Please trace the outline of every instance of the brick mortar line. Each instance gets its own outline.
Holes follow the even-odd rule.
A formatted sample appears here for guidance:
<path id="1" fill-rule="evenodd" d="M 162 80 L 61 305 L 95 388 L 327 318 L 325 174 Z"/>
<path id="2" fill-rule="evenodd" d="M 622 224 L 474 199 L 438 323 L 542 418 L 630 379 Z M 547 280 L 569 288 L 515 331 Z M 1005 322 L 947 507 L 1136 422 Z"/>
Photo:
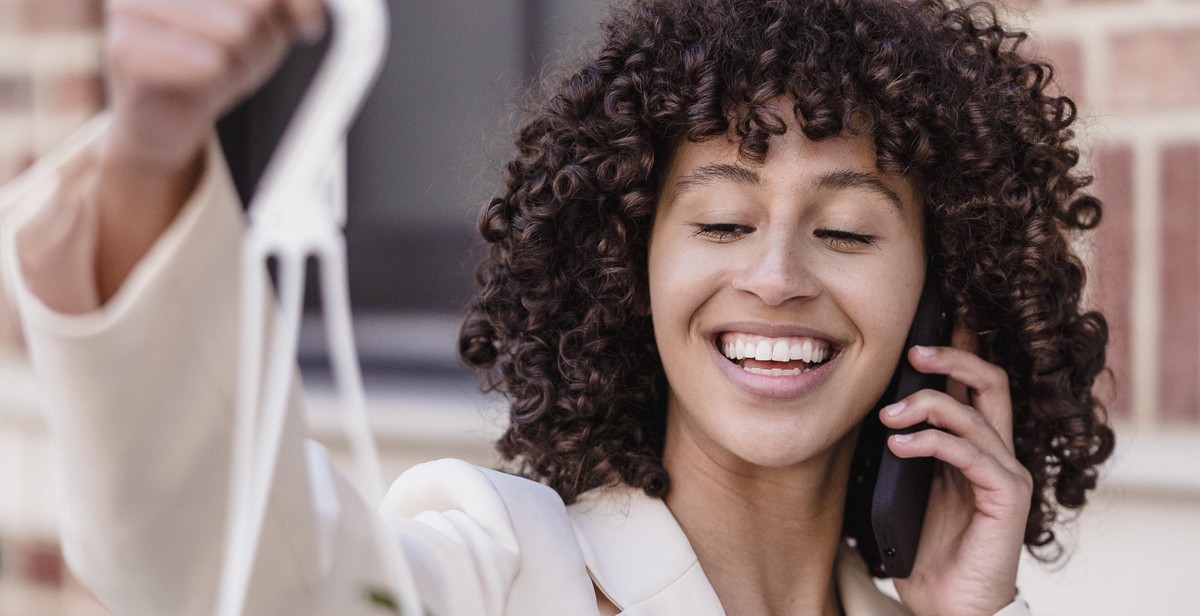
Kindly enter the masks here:
<path id="1" fill-rule="evenodd" d="M 1132 141 L 1143 138 L 1160 142 L 1176 142 L 1200 139 L 1200 107 L 1187 110 L 1177 110 L 1166 112 L 1147 111 L 1132 113 L 1119 113 L 1108 110 L 1090 108 L 1086 100 L 1076 130 L 1079 139 L 1089 143 L 1104 142 L 1113 140 Z"/>
<path id="2" fill-rule="evenodd" d="M 26 47 L 44 45 L 79 44 L 102 44 L 104 33 L 102 29 L 92 31 L 85 31 L 61 33 L 3 33 L 4 37 L 0 41 L 0 48 L 9 46 L 20 47 Z"/>
<path id="3" fill-rule="evenodd" d="M 85 124 L 89 118 L 96 116 L 97 111 L 61 111 L 35 110 L 31 115 L 31 125 L 35 128 L 29 132 L 28 145 L 33 155 L 40 156 L 44 154 L 67 138 Z"/>
<path id="4" fill-rule="evenodd" d="M 1130 315 L 1132 335 L 1131 371 L 1132 389 L 1132 419 L 1141 428 L 1152 428 L 1158 423 L 1158 365 L 1157 346 L 1161 305 L 1159 271 L 1161 259 L 1158 240 L 1160 220 L 1161 197 L 1159 183 L 1161 164 L 1157 142 L 1143 138 L 1133 142 L 1133 270 L 1134 276 L 1130 297 Z"/>
<path id="5" fill-rule="evenodd" d="M 1009 8 L 1010 13 L 1029 13 L 1044 9 L 1055 10 L 1068 6 L 1065 0 L 1042 0 L 1040 7 L 1026 9 L 1014 8 Z"/>
<path id="6" fill-rule="evenodd" d="M 1099 101 L 1101 109 L 1106 98 L 1105 94 L 1109 93 L 1109 68 L 1111 64 L 1110 46 L 1100 37 L 1083 37 L 1079 39 L 1082 64 L 1083 80 L 1082 88 L 1088 100 Z"/>
<path id="7" fill-rule="evenodd" d="M 1142 4 L 1123 6 L 1061 9 L 1043 12 L 1032 10 L 1023 15 L 1018 12 L 1011 13 L 1008 22 L 1027 29 L 1037 37 L 1061 33 L 1093 36 L 1099 31 L 1103 34 L 1130 33 L 1149 28 L 1184 29 L 1190 26 L 1200 26 L 1200 4 L 1157 6 L 1149 7 L 1157 10 L 1149 10 Z"/>
<path id="8" fill-rule="evenodd" d="M 100 71 L 103 39 L 101 32 L 76 34 L 26 37 L 16 41 L 0 40 L 0 67 L 23 69 L 31 73 L 82 72 L 95 72 Z"/>

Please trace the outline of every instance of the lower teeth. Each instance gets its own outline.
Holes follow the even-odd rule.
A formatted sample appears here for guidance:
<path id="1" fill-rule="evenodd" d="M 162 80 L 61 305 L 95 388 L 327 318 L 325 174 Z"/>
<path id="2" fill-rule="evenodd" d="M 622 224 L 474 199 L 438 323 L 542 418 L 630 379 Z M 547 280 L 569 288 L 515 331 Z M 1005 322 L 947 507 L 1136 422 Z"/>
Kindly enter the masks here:
<path id="1" fill-rule="evenodd" d="M 743 370 L 755 375 L 778 376 L 794 376 L 814 370 L 815 366 L 813 367 L 786 369 L 775 368 L 773 369 L 742 366 Z"/>

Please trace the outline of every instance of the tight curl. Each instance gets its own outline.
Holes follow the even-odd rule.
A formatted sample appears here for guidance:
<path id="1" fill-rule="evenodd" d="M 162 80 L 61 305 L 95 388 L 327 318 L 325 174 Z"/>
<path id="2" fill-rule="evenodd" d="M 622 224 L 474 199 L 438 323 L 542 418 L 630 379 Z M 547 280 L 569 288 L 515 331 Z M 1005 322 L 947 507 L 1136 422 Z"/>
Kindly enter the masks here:
<path id="1" fill-rule="evenodd" d="M 1003 27 L 991 4 L 958 5 L 939 0 L 643 0 L 613 11 L 599 55 L 569 76 L 518 130 L 516 156 L 506 165 L 503 191 L 480 212 L 479 230 L 491 249 L 477 271 L 479 290 L 460 333 L 460 354 L 468 365 L 484 372 L 485 387 L 502 392 L 511 400 L 510 425 L 497 446 L 518 472 L 552 486 L 568 504 L 591 487 L 624 483 L 661 498 L 670 486 L 662 461 L 666 383 L 648 315 L 647 250 L 660 180 L 675 144 L 733 136 L 747 161 L 762 162 L 771 139 L 787 129 L 771 104 L 788 100 L 805 136 L 815 141 L 844 134 L 872 136 L 880 169 L 915 177 L 923 200 L 932 260 L 944 270 L 945 293 L 955 304 L 958 318 L 977 335 L 981 357 L 1007 369 L 1013 401 L 1016 454 L 1036 482 L 1024 542 L 1045 560 L 1061 555 L 1053 529 L 1059 510 L 1082 508 L 1115 439 L 1092 385 L 1105 366 L 1106 322 L 1101 314 L 1080 307 L 1086 269 L 1068 245 L 1072 236 L 1099 224 L 1102 204 L 1081 191 L 1092 179 L 1074 170 L 1080 156 L 1071 143 L 1076 107 L 1071 99 L 1051 93 L 1052 68 L 1021 53 L 1026 34 Z"/>

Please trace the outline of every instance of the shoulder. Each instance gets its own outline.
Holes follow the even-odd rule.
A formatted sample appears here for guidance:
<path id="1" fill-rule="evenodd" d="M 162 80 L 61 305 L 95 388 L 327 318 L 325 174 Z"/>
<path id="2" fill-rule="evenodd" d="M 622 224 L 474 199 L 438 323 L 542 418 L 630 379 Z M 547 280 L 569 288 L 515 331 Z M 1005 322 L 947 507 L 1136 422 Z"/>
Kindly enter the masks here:
<path id="1" fill-rule="evenodd" d="M 535 512 L 566 518 L 566 509 L 561 498 L 551 488 L 531 480 L 478 466 L 458 459 L 441 459 L 414 466 L 395 480 L 384 499 L 380 510 L 386 514 L 410 517 L 426 511 L 460 510 L 469 513 L 492 513 L 496 510 L 522 509 L 522 513 Z"/>
<path id="2" fill-rule="evenodd" d="M 478 466 L 456 459 L 442 459 L 417 465 L 401 475 L 391 486 L 379 510 L 388 518 L 415 518 L 421 515 L 453 511 L 462 513 L 481 526 L 495 539 L 510 548 L 545 542 L 539 536 L 549 535 L 551 543 L 574 542 L 564 503 L 557 493 L 548 487 L 531 480 Z"/>
<path id="3" fill-rule="evenodd" d="M 535 481 L 484 468 L 456 459 L 444 459 L 418 465 L 401 475 L 392 485 L 379 510 L 398 529 L 417 530 L 421 536 L 435 535 L 441 538 L 437 544 L 463 547 L 475 563 L 473 571 L 496 570 L 498 563 L 508 563 L 512 577 L 504 592 L 509 609 L 531 614 L 585 613 L 595 609 L 595 599 L 580 547 L 563 501 L 552 489 Z"/>

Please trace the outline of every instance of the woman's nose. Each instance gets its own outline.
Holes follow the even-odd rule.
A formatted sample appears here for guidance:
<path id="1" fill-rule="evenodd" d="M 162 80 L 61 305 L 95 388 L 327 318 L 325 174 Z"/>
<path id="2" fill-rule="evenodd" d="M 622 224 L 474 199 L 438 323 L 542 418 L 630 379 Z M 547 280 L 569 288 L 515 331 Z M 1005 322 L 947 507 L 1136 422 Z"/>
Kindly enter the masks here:
<path id="1" fill-rule="evenodd" d="M 806 266 L 803 253 L 792 233 L 781 233 L 762 239 L 761 250 L 756 251 L 750 262 L 741 264 L 737 274 L 733 278 L 733 289 L 754 294 L 769 306 L 777 306 L 791 299 L 814 297 L 821 292 L 821 284 Z"/>
<path id="2" fill-rule="evenodd" d="M 818 295 L 821 289 L 819 281 L 806 266 L 802 251 L 798 248 L 794 237 L 788 235 L 765 240 L 752 262 L 743 264 L 733 279 L 733 288 L 756 295 L 767 305 L 776 306 L 795 298 L 808 298 Z"/>

